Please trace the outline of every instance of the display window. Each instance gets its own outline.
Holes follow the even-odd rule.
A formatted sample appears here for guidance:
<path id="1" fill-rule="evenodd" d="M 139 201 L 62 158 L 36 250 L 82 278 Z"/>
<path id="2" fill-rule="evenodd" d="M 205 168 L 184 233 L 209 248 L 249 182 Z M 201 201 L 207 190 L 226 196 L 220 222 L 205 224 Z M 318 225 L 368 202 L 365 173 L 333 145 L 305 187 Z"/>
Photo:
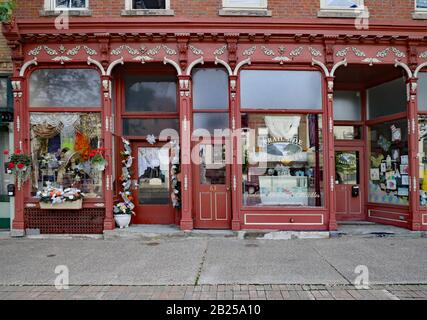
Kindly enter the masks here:
<path id="1" fill-rule="evenodd" d="M 31 154 L 33 167 L 31 181 L 31 192 L 33 196 L 47 186 L 63 189 L 68 188 L 76 188 L 81 190 L 87 199 L 102 197 L 102 172 L 106 165 L 98 156 L 96 161 L 93 156 L 97 153 L 102 153 L 101 133 L 102 129 L 100 113 L 36 113 L 30 113 Z"/>
<path id="2" fill-rule="evenodd" d="M 249 113 L 242 115 L 242 127 L 246 128 L 243 133 L 242 150 L 243 202 L 243 206 L 291 206 L 318 207 L 323 205 L 324 200 L 323 165 L 322 116 L 317 114 L 288 114 L 284 115 Z"/>
<path id="3" fill-rule="evenodd" d="M 409 201 L 410 178 L 409 173 L 408 138 L 407 119 L 398 119 L 400 120 L 387 121 L 370 126 L 368 132 L 368 143 L 370 171 L 369 174 L 369 202 L 372 203 L 396 205 L 408 205 Z"/>

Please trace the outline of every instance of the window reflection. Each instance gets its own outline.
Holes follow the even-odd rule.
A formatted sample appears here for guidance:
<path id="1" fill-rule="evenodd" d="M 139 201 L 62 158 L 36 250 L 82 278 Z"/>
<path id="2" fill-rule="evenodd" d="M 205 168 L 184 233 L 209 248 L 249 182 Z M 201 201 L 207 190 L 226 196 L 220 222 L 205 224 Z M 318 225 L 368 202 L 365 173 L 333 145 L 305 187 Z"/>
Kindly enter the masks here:
<path id="1" fill-rule="evenodd" d="M 248 206 L 321 206 L 323 199 L 322 169 L 323 169 L 322 149 L 321 116 L 313 114 L 309 115 L 290 115 L 246 114 L 242 118 L 242 126 L 250 129 L 243 136 L 243 205 Z"/>

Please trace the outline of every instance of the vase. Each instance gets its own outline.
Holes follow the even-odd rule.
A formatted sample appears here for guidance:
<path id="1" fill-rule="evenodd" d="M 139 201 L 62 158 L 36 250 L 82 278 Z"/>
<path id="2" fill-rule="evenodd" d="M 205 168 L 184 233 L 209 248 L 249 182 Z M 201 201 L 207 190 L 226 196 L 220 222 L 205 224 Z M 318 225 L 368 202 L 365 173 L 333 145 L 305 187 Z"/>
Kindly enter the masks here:
<path id="1" fill-rule="evenodd" d="M 131 215 L 129 214 L 115 214 L 114 217 L 116 223 L 119 228 L 121 229 L 129 227 L 129 226 L 131 219 Z"/>

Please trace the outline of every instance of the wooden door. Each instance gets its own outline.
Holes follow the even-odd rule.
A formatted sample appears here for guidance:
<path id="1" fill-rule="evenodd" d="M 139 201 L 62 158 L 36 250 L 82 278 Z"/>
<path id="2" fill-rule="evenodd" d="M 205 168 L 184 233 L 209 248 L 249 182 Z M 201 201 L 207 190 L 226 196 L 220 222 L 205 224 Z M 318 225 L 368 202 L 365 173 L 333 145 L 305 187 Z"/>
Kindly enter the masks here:
<path id="1" fill-rule="evenodd" d="M 335 156 L 335 168 L 336 174 L 335 191 L 336 216 L 338 221 L 355 220 L 361 220 L 365 219 L 364 208 L 364 187 L 363 152 L 363 148 L 357 147 L 336 147 Z"/>
<path id="2" fill-rule="evenodd" d="M 196 146 L 199 156 L 196 162 L 193 166 L 194 186 L 194 201 L 195 215 L 194 224 L 195 228 L 218 229 L 229 229 L 231 226 L 231 208 L 230 185 L 230 165 L 225 162 L 225 144 L 200 144 Z"/>
<path id="3" fill-rule="evenodd" d="M 171 178 L 170 149 L 165 147 L 163 143 L 157 143 L 153 145 L 142 142 L 132 142 L 132 151 L 134 158 L 132 169 L 132 192 L 134 199 L 136 216 L 132 217 L 132 223 L 137 224 L 175 224 L 174 209 L 171 200 Z"/>

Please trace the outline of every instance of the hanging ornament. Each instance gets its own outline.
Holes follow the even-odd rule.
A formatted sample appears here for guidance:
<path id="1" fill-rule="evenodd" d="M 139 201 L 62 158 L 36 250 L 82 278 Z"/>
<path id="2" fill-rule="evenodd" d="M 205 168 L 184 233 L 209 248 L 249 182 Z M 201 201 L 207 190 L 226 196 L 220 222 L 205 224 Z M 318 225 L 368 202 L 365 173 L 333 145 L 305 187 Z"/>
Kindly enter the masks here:
<path id="1" fill-rule="evenodd" d="M 148 135 L 146 138 L 147 142 L 152 145 L 156 143 L 156 139 L 154 135 L 150 134 L 152 135 Z"/>

